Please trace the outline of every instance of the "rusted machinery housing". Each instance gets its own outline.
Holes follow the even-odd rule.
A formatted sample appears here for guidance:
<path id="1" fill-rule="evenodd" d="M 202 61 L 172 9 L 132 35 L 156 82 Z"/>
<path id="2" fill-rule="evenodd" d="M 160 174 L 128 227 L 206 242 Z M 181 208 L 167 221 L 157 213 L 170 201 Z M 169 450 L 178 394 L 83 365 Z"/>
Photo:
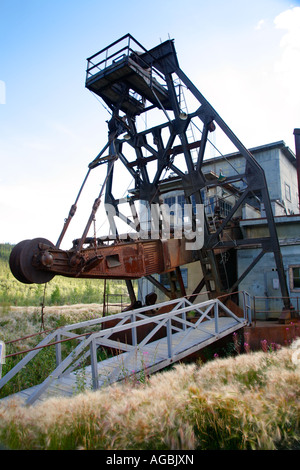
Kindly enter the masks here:
<path id="1" fill-rule="evenodd" d="M 170 271 L 181 265 L 196 261 L 192 251 L 185 250 L 185 240 L 178 239 L 160 240 L 130 240 L 106 245 L 103 239 L 89 239 L 85 241 L 87 246 L 77 252 L 75 240 L 74 248 L 67 251 L 57 248 L 48 240 L 41 238 L 30 240 L 25 240 L 14 247 L 10 260 L 11 268 L 14 272 L 15 277 L 22 283 L 44 283 L 49 281 L 56 275 L 85 278 L 138 279 L 143 276 Z"/>
<path id="2" fill-rule="evenodd" d="M 264 172 L 252 155 L 243 145 L 210 104 L 180 68 L 173 40 L 168 40 L 147 51 L 129 33 L 92 56 L 87 61 L 86 87 L 103 100 L 111 115 L 108 125 L 108 142 L 90 164 L 82 186 L 65 222 L 56 245 L 44 239 L 25 240 L 17 245 L 12 252 L 10 263 L 12 272 L 19 281 L 27 283 L 46 283 L 56 275 L 84 278 L 112 278 L 125 279 L 130 287 L 130 280 L 145 277 L 162 290 L 167 291 L 153 275 L 166 272 L 174 274 L 179 287 L 178 292 L 169 292 L 170 296 L 185 294 L 179 268 L 185 264 L 199 260 L 199 276 L 194 294 L 205 288 L 211 297 L 236 290 L 241 281 L 266 252 L 273 252 L 285 308 L 290 309 L 289 293 L 286 282 L 277 234 Z M 170 237 L 146 238 L 140 235 L 141 221 L 137 216 L 136 203 L 142 201 L 149 207 L 154 203 L 160 208 L 161 198 L 170 188 L 182 191 L 186 202 L 192 209 L 190 221 L 193 231 L 197 224 L 197 208 L 204 203 L 203 192 L 214 187 L 224 187 L 229 184 L 236 189 L 236 201 L 227 215 L 213 224 L 205 212 L 203 222 L 203 244 L 187 250 L 185 236 L 177 237 L 170 232 Z M 61 242 L 76 211 L 78 199 L 91 171 L 101 165 L 107 165 L 106 179 L 94 204 L 84 232 L 70 250 L 61 250 Z M 244 158 L 244 166 L 241 172 L 236 171 L 224 181 L 216 175 L 206 176 L 202 170 L 209 135 L 218 128 Z M 246 240 L 237 232 L 236 215 L 242 204 L 258 196 L 264 207 L 269 229 L 268 237 Z M 115 229 L 116 237 L 90 237 L 89 232 L 105 189 L 105 203 L 114 207 L 115 215 L 136 232 L 136 240 L 131 236 L 119 236 Z M 220 256 L 228 250 L 236 250 L 250 245 L 260 247 L 260 252 L 241 276 L 225 282 L 222 277 Z M 126 200 L 130 206 L 131 218 L 122 213 L 121 206 L 125 201 L 117 194 L 119 182 L 114 180 L 115 165 L 121 165 L 123 169 L 133 180 L 133 186 L 128 193 Z M 147 113 L 159 113 L 158 125 L 138 130 L 137 120 Z M 183 91 L 191 94 L 193 110 L 188 110 Z M 191 138 L 190 129 L 197 129 L 200 138 Z"/>

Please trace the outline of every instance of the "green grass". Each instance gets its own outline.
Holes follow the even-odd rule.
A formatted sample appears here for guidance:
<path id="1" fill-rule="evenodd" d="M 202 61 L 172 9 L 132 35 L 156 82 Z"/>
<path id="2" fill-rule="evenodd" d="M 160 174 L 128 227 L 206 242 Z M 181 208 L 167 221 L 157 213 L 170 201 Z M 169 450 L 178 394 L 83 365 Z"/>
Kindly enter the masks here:
<path id="1" fill-rule="evenodd" d="M 274 352 L 259 352 L 239 355 L 235 357 L 211 360 L 207 364 L 176 365 L 173 370 L 153 375 L 144 384 L 134 385 L 130 383 L 115 385 L 96 392 L 89 391 L 70 398 L 51 398 L 41 404 L 29 407 L 13 402 L 6 404 L 0 403 L 0 441 L 10 449 L 50 449 L 165 450 L 253 450 L 300 449 L 300 373 L 299 366 L 292 362 L 292 350 L 287 347 Z"/>

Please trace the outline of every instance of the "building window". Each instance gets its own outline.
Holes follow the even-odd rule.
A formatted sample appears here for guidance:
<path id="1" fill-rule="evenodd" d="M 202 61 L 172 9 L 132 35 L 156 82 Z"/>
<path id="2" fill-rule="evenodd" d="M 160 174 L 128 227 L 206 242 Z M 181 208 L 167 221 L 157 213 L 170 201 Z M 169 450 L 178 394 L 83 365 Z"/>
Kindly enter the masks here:
<path id="1" fill-rule="evenodd" d="M 300 291 L 300 265 L 289 266 L 289 273 L 290 287 L 291 291 Z"/>
<path id="2" fill-rule="evenodd" d="M 229 203 L 221 199 L 219 199 L 219 203 L 220 209 L 221 214 L 226 217 L 230 212 L 232 208 L 232 205 Z"/>
<path id="3" fill-rule="evenodd" d="M 176 196 L 172 196 L 164 198 L 164 204 L 168 205 L 170 212 L 170 216 L 173 216 L 173 223 L 178 224 L 182 224 L 186 218 L 190 218 L 190 211 L 188 207 L 187 208 L 188 203 L 184 195 L 180 195 Z M 192 196 L 191 199 L 192 210 L 196 213 L 196 204 L 194 196 Z"/>
<path id="4" fill-rule="evenodd" d="M 291 190 L 289 184 L 285 183 L 285 197 L 290 203 L 291 201 Z"/>
<path id="5" fill-rule="evenodd" d="M 176 202 L 176 198 L 173 196 L 171 197 L 167 197 L 164 199 L 164 203 L 168 205 L 170 209 L 171 208 L 174 208 L 174 206 Z"/>

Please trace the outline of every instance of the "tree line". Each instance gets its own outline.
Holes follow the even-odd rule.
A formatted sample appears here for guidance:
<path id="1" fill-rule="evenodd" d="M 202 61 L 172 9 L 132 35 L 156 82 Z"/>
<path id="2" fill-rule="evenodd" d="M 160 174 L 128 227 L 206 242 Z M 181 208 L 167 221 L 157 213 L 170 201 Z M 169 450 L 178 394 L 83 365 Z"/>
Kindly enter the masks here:
<path id="1" fill-rule="evenodd" d="M 15 279 L 10 270 L 9 265 L 9 258 L 13 245 L 6 243 L 0 245 L 0 306 L 10 306 L 8 305 L 21 306 L 59 305 L 85 303 L 103 303 L 104 293 L 104 281 L 97 279 L 78 279 L 56 276 L 46 284 L 24 284 Z M 108 293 L 110 302 L 118 302 L 121 294 L 123 296 L 127 294 L 125 282 L 117 280 L 107 280 L 105 290 L 106 296 Z"/>

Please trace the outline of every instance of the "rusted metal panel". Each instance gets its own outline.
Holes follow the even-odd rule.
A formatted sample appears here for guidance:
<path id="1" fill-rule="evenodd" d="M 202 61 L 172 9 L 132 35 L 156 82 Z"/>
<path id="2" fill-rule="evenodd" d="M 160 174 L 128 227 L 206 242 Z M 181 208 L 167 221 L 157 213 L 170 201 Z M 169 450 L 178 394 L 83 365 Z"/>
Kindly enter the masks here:
<path id="1" fill-rule="evenodd" d="M 152 241 L 152 240 L 147 243 L 143 243 L 144 255 L 145 263 L 146 275 L 162 272 L 164 269 L 164 262 L 161 243 L 158 244 L 156 240 Z"/>

